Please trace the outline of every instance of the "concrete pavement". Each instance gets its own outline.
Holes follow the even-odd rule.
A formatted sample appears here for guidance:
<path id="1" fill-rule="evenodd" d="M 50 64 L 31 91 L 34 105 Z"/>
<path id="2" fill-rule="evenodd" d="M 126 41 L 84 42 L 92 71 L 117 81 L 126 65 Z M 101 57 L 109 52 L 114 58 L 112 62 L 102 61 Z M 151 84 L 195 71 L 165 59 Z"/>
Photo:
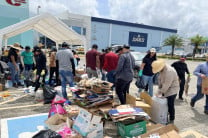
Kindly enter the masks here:
<path id="1" fill-rule="evenodd" d="M 208 115 L 203 114 L 204 108 L 205 98 L 202 99 L 196 103 L 194 108 L 190 108 L 190 99 L 196 92 L 196 82 L 197 78 L 196 76 L 192 76 L 192 78 L 190 82 L 189 94 L 185 101 L 181 101 L 177 98 L 175 107 L 176 109 L 176 117 L 175 124 L 179 129 L 180 131 L 193 130 L 197 131 L 202 134 L 208 136 L 208 127 L 207 129 L 208 123 Z M 50 105 L 44 105 L 40 106 L 40 105 L 24 108 L 11 109 L 7 109 L 1 110 L 1 108 L 2 108 L 21 105 L 35 104 L 34 101 L 34 97 L 33 99 L 30 95 L 20 99 L 3 105 L 0 105 L 0 118 L 4 118 L 21 116 L 35 114 L 42 113 L 46 113 L 50 110 Z M 187 61 L 187 64 L 191 73 L 193 73 L 193 71 L 200 62 Z M 130 94 L 135 95 L 137 95 L 136 94 L 138 90 L 135 85 L 133 81 L 130 90 Z M 167 63 L 170 64 L 174 62 L 176 60 L 167 60 Z M 157 88 L 155 85 L 154 88 L 154 94 L 157 90 Z M 25 93 L 19 92 L 23 95 Z"/>
<path id="2" fill-rule="evenodd" d="M 197 102 L 194 108 L 190 107 L 190 100 L 192 97 L 196 92 L 196 87 L 197 77 L 193 75 L 189 84 L 189 88 L 188 94 L 187 98 L 184 94 L 185 101 L 178 100 L 178 96 L 176 99 L 175 104 L 175 111 L 176 115 L 174 124 L 179 128 L 180 132 L 182 132 L 188 130 L 193 130 L 197 131 L 202 134 L 206 136 L 208 136 L 208 115 L 204 114 L 205 97 Z M 186 61 L 187 64 L 189 69 L 190 73 L 193 74 L 194 69 L 202 62 Z M 130 94 L 135 95 L 137 95 L 136 94 L 138 90 L 135 85 L 132 81 Z M 172 63 L 177 60 L 167 60 L 165 61 L 169 64 L 173 64 Z M 157 86 L 154 86 L 154 93 L 158 92 L 157 91 Z"/>

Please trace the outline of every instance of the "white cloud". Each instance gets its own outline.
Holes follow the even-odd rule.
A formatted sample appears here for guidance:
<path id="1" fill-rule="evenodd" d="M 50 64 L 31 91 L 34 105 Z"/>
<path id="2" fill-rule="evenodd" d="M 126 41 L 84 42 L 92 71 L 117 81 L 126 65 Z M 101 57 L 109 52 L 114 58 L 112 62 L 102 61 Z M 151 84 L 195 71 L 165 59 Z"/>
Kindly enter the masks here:
<path id="1" fill-rule="evenodd" d="M 143 23 L 149 25 L 162 27 L 169 28 L 177 28 L 180 35 L 187 36 L 187 37 L 195 35 L 195 34 L 208 35 L 207 29 L 208 23 L 208 18 L 207 14 L 208 6 L 208 1 L 204 0 L 196 1 L 198 0 L 184 0 L 186 1 L 178 0 L 145 0 L 141 1 L 137 0 L 132 0 L 128 1 L 124 0 L 112 0 L 114 1 L 109 1 L 110 13 L 110 17 L 113 19 L 121 20 L 125 21 Z"/>
<path id="2" fill-rule="evenodd" d="M 91 16 L 99 16 L 98 12 L 96 8 L 97 8 L 97 1 L 95 0 L 60 0 L 31 0 L 29 4 L 30 6 L 30 10 L 33 15 L 36 14 L 37 14 L 37 8 L 39 4 L 42 7 L 39 9 L 40 13 L 47 12 L 51 12 L 49 13 L 56 14 L 61 13 L 67 10 L 70 12 L 78 14 L 86 15 Z"/>
<path id="3" fill-rule="evenodd" d="M 99 14 L 98 4 L 103 1 L 95 0 L 30 0 L 30 9 L 33 13 L 37 14 L 37 8 L 39 4 L 41 7 L 39 12 L 49 12 L 55 14 L 63 12 L 67 10 L 70 12 L 84 15 L 115 19 L 117 20 L 121 20 L 129 22 L 134 22 L 141 23 L 149 25 L 162 27 L 166 28 L 177 29 L 180 35 L 188 37 L 198 34 L 208 36 L 208 30 L 207 32 L 208 22 L 208 18 L 207 14 L 208 10 L 208 0 L 202 0 L 199 1 L 195 0 L 108 0 L 109 16 L 103 16 Z"/>

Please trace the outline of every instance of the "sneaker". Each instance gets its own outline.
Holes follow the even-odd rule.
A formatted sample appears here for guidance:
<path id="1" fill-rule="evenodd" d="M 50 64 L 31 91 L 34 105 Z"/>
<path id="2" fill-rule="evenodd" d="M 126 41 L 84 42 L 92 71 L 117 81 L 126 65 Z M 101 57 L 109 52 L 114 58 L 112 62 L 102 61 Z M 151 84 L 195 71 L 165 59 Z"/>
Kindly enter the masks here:
<path id="1" fill-rule="evenodd" d="M 18 88 L 18 87 L 17 83 L 13 83 L 13 87 Z"/>
<path id="2" fill-rule="evenodd" d="M 29 88 L 24 88 L 24 93 L 29 93 Z"/>
<path id="3" fill-rule="evenodd" d="M 32 96 L 35 96 L 35 91 L 30 89 L 28 94 Z"/>
<path id="4" fill-rule="evenodd" d="M 190 104 L 191 107 L 194 107 L 195 103 L 196 102 L 191 101 Z"/>
<path id="5" fill-rule="evenodd" d="M 208 110 L 205 110 L 204 112 L 207 116 L 208 114 Z"/>
<path id="6" fill-rule="evenodd" d="M 18 81 L 18 86 L 25 86 L 19 82 Z"/>

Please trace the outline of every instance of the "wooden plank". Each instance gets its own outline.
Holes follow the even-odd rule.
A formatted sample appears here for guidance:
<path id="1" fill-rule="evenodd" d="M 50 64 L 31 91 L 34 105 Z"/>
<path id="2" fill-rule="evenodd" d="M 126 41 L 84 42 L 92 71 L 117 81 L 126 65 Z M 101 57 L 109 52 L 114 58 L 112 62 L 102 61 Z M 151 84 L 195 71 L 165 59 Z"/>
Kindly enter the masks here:
<path id="1" fill-rule="evenodd" d="M 13 98 L 11 99 L 0 103 L 0 105 L 5 104 L 9 102 L 12 102 L 24 97 L 28 95 L 29 94 L 25 94 L 19 97 Z"/>
<path id="2" fill-rule="evenodd" d="M 16 106 L 10 107 L 0 108 L 0 110 L 14 109 L 24 108 L 29 107 L 42 106 L 45 104 L 41 103 L 37 103 L 39 104 L 28 105 L 20 106 Z"/>

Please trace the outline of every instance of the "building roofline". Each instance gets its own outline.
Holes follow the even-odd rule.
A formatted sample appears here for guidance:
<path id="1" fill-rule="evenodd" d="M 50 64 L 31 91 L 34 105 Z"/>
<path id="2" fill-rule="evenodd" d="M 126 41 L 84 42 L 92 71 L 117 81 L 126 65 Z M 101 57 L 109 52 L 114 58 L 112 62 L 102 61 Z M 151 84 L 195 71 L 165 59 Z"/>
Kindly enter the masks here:
<path id="1" fill-rule="evenodd" d="M 177 30 L 175 29 L 164 28 L 153 26 L 145 25 L 143 24 L 133 23 L 121 21 L 108 19 L 95 17 L 91 17 L 91 21 L 106 23 L 116 24 L 118 25 L 129 26 L 142 28 L 147 29 L 149 29 L 163 31 L 174 33 L 177 33 Z"/>

